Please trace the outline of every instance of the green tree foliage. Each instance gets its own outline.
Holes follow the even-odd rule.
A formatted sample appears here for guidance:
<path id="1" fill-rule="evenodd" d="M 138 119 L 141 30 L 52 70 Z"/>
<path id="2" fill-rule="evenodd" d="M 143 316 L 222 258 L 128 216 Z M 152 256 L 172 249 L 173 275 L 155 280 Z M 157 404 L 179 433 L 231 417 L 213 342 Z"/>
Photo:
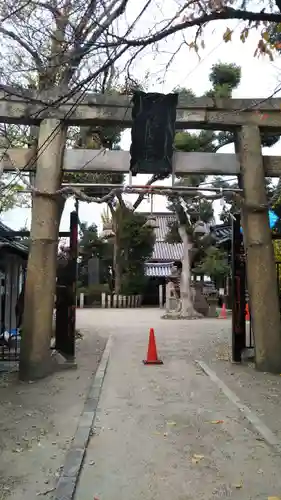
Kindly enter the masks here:
<path id="1" fill-rule="evenodd" d="M 240 211 L 240 207 L 234 202 L 224 205 L 220 214 L 220 219 L 224 224 L 231 225 L 232 221 L 232 217 L 231 216 Z M 212 182 L 212 186 L 226 189 L 229 188 L 237 188 L 239 187 L 237 179 L 229 181 L 224 178 L 220 176 L 214 176 Z M 272 183 L 272 178 L 265 178 L 265 185 L 268 199 L 270 200 L 274 193 L 275 189 Z M 281 203 L 277 203 L 273 208 L 277 215 L 281 216 Z"/>
<path id="2" fill-rule="evenodd" d="M 211 223 L 213 220 L 213 210 L 212 203 L 207 200 L 199 200 L 193 195 L 186 194 L 181 197 L 187 205 L 191 224 L 187 223 L 186 229 L 193 244 L 193 250 L 191 253 L 191 265 L 195 269 L 199 261 L 201 266 L 209 266 L 209 271 L 211 268 L 211 263 L 218 257 L 220 261 L 218 264 L 218 269 L 224 262 L 221 258 L 221 254 L 212 246 L 213 242 L 211 236 L 206 236 L 202 239 L 198 238 L 194 233 L 193 229 L 196 221 L 200 220 L 206 223 Z M 216 152 L 220 147 L 234 142 L 234 135 L 230 132 L 222 132 L 202 131 L 198 134 L 184 131 L 176 134 L 175 139 L 175 147 L 177 151 L 192 152 Z M 234 89 L 238 87 L 241 79 L 241 68 L 234 64 L 227 64 L 219 62 L 212 67 L 209 77 L 212 88 L 205 94 L 211 97 L 230 98 Z M 190 175 L 179 178 L 177 184 L 192 187 L 203 187 L 207 180 L 207 176 L 203 175 Z M 227 224 L 231 223 L 231 215 L 238 210 L 234 203 L 229 205 L 224 205 L 221 212 L 220 217 L 223 222 Z M 215 176 L 212 182 L 212 186 L 225 188 L 230 187 L 238 187 L 237 180 L 230 182 L 219 176 Z M 172 242 L 177 242 L 181 241 L 178 232 L 178 223 L 176 222 L 171 225 L 170 230 L 167 236 L 167 241 Z M 175 197 L 170 199 L 168 208 L 177 213 L 181 210 L 179 199 Z M 271 145 L 277 142 L 279 136 L 263 136 L 263 145 Z M 272 186 L 271 179 L 267 179 L 267 189 L 269 198 L 272 193 Z M 192 97 L 192 92 L 188 90 L 177 89 L 182 92 L 188 94 Z M 226 271 L 226 267 L 222 266 Z"/>
<path id="3" fill-rule="evenodd" d="M 152 254 L 155 238 L 153 228 L 147 224 L 146 218 L 140 214 L 134 212 L 130 209 L 119 205 L 116 209 L 115 215 L 120 219 L 118 226 L 118 247 L 120 251 L 118 263 L 121 274 L 121 284 L 120 293 L 128 295 L 141 293 L 146 282 L 144 274 L 144 263 Z M 99 258 L 100 266 L 100 278 L 103 283 L 108 283 L 112 291 L 114 290 L 114 285 L 112 277 L 114 281 L 114 233 L 111 237 L 103 238 L 98 236 L 97 227 L 93 224 L 89 226 L 84 222 L 81 226 L 81 237 L 79 241 L 79 254 L 80 258 L 79 269 L 79 281 L 81 286 L 87 286 L 87 278 L 88 262 L 91 257 L 95 257 Z"/>
<path id="4" fill-rule="evenodd" d="M 240 83 L 241 79 L 241 68 L 235 64 L 230 64 L 218 63 L 213 65 L 210 72 L 209 79 L 212 85 L 212 89 L 205 94 L 211 97 L 230 98 L 234 89 L 236 89 Z"/>
<path id="5" fill-rule="evenodd" d="M 10 179 L 12 177 L 5 174 L 1 177 L 0 186 L 0 191 L 3 190 L 0 201 L 0 215 L 7 211 L 17 207 L 22 208 L 30 208 L 30 196 L 25 193 L 20 193 L 25 187 L 21 184 Z M 6 191 L 6 186 L 9 186 Z"/>
<path id="6" fill-rule="evenodd" d="M 225 145 L 233 143 L 235 139 L 232 132 L 216 132 L 205 130 L 197 134 L 193 132 L 183 131 L 176 134 L 175 139 L 175 149 L 179 151 L 190 152 L 216 152 Z M 206 92 L 206 96 L 221 98 L 231 98 L 233 92 L 239 85 L 241 78 L 241 68 L 235 64 L 230 64 L 218 62 L 212 66 L 209 78 L 212 88 Z M 209 222 L 213 219 L 212 203 L 205 201 L 200 203 L 197 201 L 196 210 L 194 207 L 194 198 L 184 195 L 184 199 L 190 207 L 194 223 L 194 216 L 196 216 L 205 222 Z M 193 175 L 179 178 L 178 185 L 195 186 L 204 186 L 207 181 L 207 175 Z M 232 220 L 230 214 L 236 212 L 238 208 L 237 208 L 234 203 L 223 206 L 220 216 L 222 222 L 230 224 Z M 238 181 L 236 180 L 230 182 L 219 176 L 215 176 L 210 183 L 215 187 L 229 188 L 227 187 L 238 187 Z M 269 147 L 273 145 L 279 140 L 279 136 L 262 133 L 262 145 Z M 168 236 L 169 241 L 179 241 L 179 236 L 177 236 L 177 228 L 175 224 Z M 266 186 L 269 199 L 274 192 L 271 179 L 266 179 Z M 194 96 L 191 90 L 178 88 L 177 91 L 190 96 Z M 170 203 L 169 207 L 171 210 L 172 206 Z"/>
<path id="7" fill-rule="evenodd" d="M 78 278 L 80 286 L 88 287 L 88 262 L 92 257 L 96 257 L 99 259 L 100 267 L 100 278 L 101 282 L 110 282 L 110 276 L 109 269 L 112 264 L 112 246 L 99 237 L 96 224 L 89 225 L 85 222 L 80 223 L 79 252 Z"/>
<path id="8" fill-rule="evenodd" d="M 228 261 L 227 253 L 220 249 L 212 246 L 207 248 L 205 254 L 203 258 L 200 262 L 193 270 L 193 272 L 199 274 L 209 276 L 214 283 L 218 287 L 224 283 L 224 279 L 229 275 L 230 267 Z"/>
<path id="9" fill-rule="evenodd" d="M 122 269 L 121 290 L 123 294 L 128 295 L 141 293 L 146 283 L 146 278 L 144 272 L 144 262 L 151 257 L 155 240 L 154 230 L 147 222 L 145 217 L 139 213 L 133 212 L 129 209 L 126 210 L 122 209 L 122 219 L 120 231 L 121 262 Z"/>
<path id="10" fill-rule="evenodd" d="M 177 133 L 175 137 L 175 148 L 178 151 L 191 152 L 215 152 L 224 145 L 231 143 L 234 139 L 232 134 L 228 132 L 216 132 L 205 130 L 198 134 L 185 131 Z M 218 63 L 211 68 L 209 79 L 212 87 L 206 94 L 215 97 L 230 97 L 233 90 L 239 85 L 241 77 L 241 68 L 233 64 L 226 64 Z M 212 203 L 207 200 L 200 201 L 195 195 L 185 194 L 181 196 L 187 205 L 191 223 L 191 227 L 187 228 L 188 233 L 192 233 L 192 227 L 196 221 L 201 220 L 206 223 L 213 221 L 213 210 Z M 177 182 L 178 186 L 198 187 L 203 186 L 207 179 L 207 175 L 189 175 L 180 177 Z M 167 237 L 169 241 L 180 241 L 177 231 L 177 223 L 174 223 Z M 180 208 L 180 201 L 174 197 L 169 202 L 169 209 L 177 212 Z M 181 92 L 191 94 L 190 90 L 176 89 Z"/>
<path id="11" fill-rule="evenodd" d="M 273 246 L 276 263 L 281 263 L 281 240 L 273 240 Z M 279 272 L 279 296 L 281 293 L 281 273 Z M 279 270 L 280 272 L 280 267 L 279 265 Z"/>

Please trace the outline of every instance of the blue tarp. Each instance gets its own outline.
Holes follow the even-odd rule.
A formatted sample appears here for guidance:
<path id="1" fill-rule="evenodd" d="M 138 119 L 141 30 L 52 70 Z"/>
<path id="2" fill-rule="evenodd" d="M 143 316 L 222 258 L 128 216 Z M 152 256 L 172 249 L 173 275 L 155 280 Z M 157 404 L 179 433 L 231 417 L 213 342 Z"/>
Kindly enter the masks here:
<path id="1" fill-rule="evenodd" d="M 275 213 L 274 211 L 270 210 L 269 210 L 268 214 L 269 218 L 269 221 L 270 229 L 273 229 L 275 225 L 279 218 Z M 243 233 L 242 226 L 240 229 L 241 233 Z"/>

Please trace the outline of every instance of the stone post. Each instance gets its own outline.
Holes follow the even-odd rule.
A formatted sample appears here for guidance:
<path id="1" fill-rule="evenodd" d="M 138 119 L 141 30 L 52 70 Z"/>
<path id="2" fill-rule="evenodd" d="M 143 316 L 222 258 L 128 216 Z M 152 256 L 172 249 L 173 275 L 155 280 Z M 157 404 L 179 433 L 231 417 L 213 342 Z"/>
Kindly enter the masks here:
<path id="1" fill-rule="evenodd" d="M 106 294 L 104 291 L 101 295 L 101 304 L 102 308 L 105 308 L 106 306 Z"/>
<path id="2" fill-rule="evenodd" d="M 159 307 L 162 309 L 164 307 L 163 302 L 163 285 L 159 285 Z"/>

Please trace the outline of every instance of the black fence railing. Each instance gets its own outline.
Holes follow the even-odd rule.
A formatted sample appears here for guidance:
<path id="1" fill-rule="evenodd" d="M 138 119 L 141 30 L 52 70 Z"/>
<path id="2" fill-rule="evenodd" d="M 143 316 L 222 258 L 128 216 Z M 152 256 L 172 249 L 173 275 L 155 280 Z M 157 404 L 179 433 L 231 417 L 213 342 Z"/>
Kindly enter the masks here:
<path id="1" fill-rule="evenodd" d="M 19 351 L 21 335 L 18 327 L 20 318 L 22 312 L 19 297 L 21 298 L 21 293 L 24 281 L 25 271 L 25 262 L 19 255 L 12 255 L 3 252 L 2 258 L 1 281 L 1 292 L 0 315 L 1 320 L 0 339 L 0 361 L 17 361 L 19 356 Z"/>
<path id="2" fill-rule="evenodd" d="M 27 257 L 25 257 L 25 261 L 21 260 L 16 255 L 12 256 L 3 252 L 0 256 L 1 299 L 0 304 L 0 317 L 1 321 L 0 338 L 0 372 L 6 370 L 6 362 L 18 362 L 20 353 L 21 331 L 24 303 L 24 297 L 22 291 L 24 284 L 25 268 Z M 75 332 L 77 267 L 78 247 L 78 216 L 76 212 L 70 213 L 70 231 L 67 233 L 64 232 L 59 234 L 64 238 L 68 236 L 70 240 L 69 247 L 65 262 L 64 272 L 57 276 L 56 305 L 56 317 L 54 333 L 56 343 L 55 348 L 66 357 L 73 359 L 75 356 Z M 17 234 L 14 231 L 14 238 Z"/>

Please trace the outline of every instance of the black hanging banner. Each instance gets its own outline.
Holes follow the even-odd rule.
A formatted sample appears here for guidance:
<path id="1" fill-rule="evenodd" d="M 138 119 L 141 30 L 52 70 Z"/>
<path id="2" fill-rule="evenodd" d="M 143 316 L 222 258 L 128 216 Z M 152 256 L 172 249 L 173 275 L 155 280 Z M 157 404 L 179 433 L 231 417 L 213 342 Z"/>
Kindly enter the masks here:
<path id="1" fill-rule="evenodd" d="M 163 174 L 163 177 L 172 174 L 173 147 L 175 131 L 176 113 L 176 109 L 178 101 L 178 94 L 173 94 L 145 93 L 137 90 L 133 95 L 132 102 L 133 103 L 132 114 L 133 123 L 131 132 L 132 142 L 130 150 L 131 158 L 130 165 L 130 169 L 133 175 L 139 174 Z"/>

